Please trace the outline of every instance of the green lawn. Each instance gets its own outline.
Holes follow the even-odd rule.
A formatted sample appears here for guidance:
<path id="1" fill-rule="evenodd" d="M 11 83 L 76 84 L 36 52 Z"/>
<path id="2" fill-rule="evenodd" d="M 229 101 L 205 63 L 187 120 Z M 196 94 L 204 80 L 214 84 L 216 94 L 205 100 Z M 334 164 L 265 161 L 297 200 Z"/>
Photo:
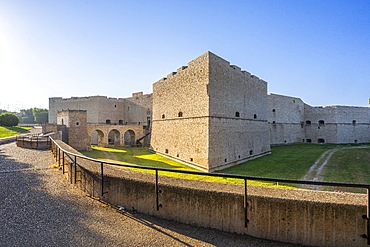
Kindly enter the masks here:
<path id="1" fill-rule="evenodd" d="M 325 181 L 350 182 L 361 183 L 365 183 L 370 184 L 370 145 L 368 148 L 350 149 L 337 151 L 331 158 L 324 170 L 324 177 Z"/>
<path id="2" fill-rule="evenodd" d="M 31 129 L 31 127 L 8 127 L 0 126 L 0 138 L 8 137 L 16 135 L 27 131 Z"/>
<path id="3" fill-rule="evenodd" d="M 234 174 L 238 174 L 254 176 L 277 178 L 297 179 L 301 179 L 322 153 L 331 148 L 338 147 L 338 145 L 323 144 L 297 144 L 293 145 L 271 146 L 272 154 L 253 160 L 222 170 L 221 172 Z"/>
<path id="4" fill-rule="evenodd" d="M 326 151 L 333 148 L 350 146 L 348 145 L 314 144 L 298 144 L 294 145 L 272 146 L 272 154 L 253 160 L 219 171 L 224 173 L 276 178 L 301 179 L 318 158 Z M 370 146 L 366 149 L 354 149 L 338 151 L 332 157 L 332 162 L 328 165 L 325 171 L 326 181 L 337 181 L 359 183 L 370 183 Z M 122 147 L 108 148 L 92 146 L 93 151 L 83 151 L 85 155 L 93 158 L 110 161 L 116 161 L 143 166 L 170 168 L 181 170 L 191 170 L 196 171 L 196 169 L 190 167 L 159 155 L 149 152 L 148 148 L 142 148 Z M 232 179 L 228 179 L 217 177 L 208 177 L 165 172 L 160 172 L 160 175 L 170 176 L 191 179 L 199 179 L 209 181 L 233 183 L 243 183 L 243 180 Z M 276 186 L 276 184 L 249 180 L 247 184 L 251 185 Z M 279 187 L 293 188 L 293 185 L 279 184 Z M 135 169 L 136 171 L 154 173 L 154 171 Z"/>

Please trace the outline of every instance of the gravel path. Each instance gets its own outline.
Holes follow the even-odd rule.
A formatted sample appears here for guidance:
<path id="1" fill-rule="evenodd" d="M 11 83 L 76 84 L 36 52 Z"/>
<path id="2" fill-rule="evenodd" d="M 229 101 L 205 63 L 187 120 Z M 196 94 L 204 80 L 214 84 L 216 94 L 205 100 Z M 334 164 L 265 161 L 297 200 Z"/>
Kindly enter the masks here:
<path id="1" fill-rule="evenodd" d="M 242 235 L 224 233 L 219 231 L 196 227 L 139 214 L 120 213 L 111 207 L 86 196 L 69 184 L 62 176 L 60 171 L 49 167 L 53 162 L 49 151 L 41 151 L 18 148 L 14 143 L 0 145 L 0 231 L 1 235 L 0 246 L 129 246 L 277 246 L 298 246 L 264 240 Z"/>

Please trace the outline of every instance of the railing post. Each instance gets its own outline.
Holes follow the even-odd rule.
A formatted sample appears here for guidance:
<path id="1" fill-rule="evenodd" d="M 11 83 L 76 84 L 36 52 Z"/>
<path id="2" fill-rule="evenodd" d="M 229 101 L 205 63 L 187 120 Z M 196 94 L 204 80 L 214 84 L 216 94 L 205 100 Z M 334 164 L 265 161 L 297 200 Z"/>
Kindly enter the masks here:
<path id="1" fill-rule="evenodd" d="M 103 164 L 105 163 L 101 162 L 101 195 L 103 198 L 104 194 L 104 177 L 103 168 L 104 170 Z"/>
<path id="2" fill-rule="evenodd" d="M 156 210 L 159 211 L 159 209 L 162 205 L 159 202 L 159 193 L 158 178 L 158 169 L 155 169 L 155 185 L 156 201 Z"/>
<path id="3" fill-rule="evenodd" d="M 69 171 L 67 172 L 69 172 L 70 184 L 72 184 L 72 164 L 70 161 Z M 76 159 L 76 156 L 75 157 Z"/>
<path id="4" fill-rule="evenodd" d="M 366 221 L 367 219 L 367 244 L 370 245 L 370 207 L 369 209 L 370 205 L 370 187 L 368 187 L 367 190 L 367 217 Z"/>
<path id="5" fill-rule="evenodd" d="M 58 152 L 58 166 L 60 166 L 61 155 L 61 151 L 59 147 Z"/>
<path id="6" fill-rule="evenodd" d="M 77 181 L 76 177 L 77 173 L 77 156 L 75 156 L 74 163 L 74 181 L 75 185 Z"/>
<path id="7" fill-rule="evenodd" d="M 62 174 L 66 173 L 65 172 L 65 155 L 64 150 L 62 154 L 63 156 L 62 169 Z"/>
<path id="8" fill-rule="evenodd" d="M 246 229 L 248 226 L 248 221 L 249 223 L 248 216 L 248 210 L 247 193 L 247 179 L 244 179 L 244 225 Z"/>

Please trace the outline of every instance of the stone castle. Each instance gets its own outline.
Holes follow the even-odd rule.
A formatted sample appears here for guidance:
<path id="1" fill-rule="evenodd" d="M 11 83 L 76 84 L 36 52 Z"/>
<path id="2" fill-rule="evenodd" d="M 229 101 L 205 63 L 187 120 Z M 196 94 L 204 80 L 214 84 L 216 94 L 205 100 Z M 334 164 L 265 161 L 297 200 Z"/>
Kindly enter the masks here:
<path id="1" fill-rule="evenodd" d="M 49 123 L 57 123 L 58 113 L 74 110 L 86 111 L 89 143 L 101 145 L 132 145 L 136 144 L 149 145 L 153 151 L 206 171 L 212 171 L 230 166 L 270 153 L 270 146 L 280 144 L 305 143 L 370 143 L 370 108 L 345 106 L 312 107 L 306 104 L 299 98 L 267 93 L 267 83 L 212 53 L 207 52 L 153 84 L 153 94 L 134 93 L 131 98 L 109 98 L 102 96 L 62 98 L 49 98 Z"/>

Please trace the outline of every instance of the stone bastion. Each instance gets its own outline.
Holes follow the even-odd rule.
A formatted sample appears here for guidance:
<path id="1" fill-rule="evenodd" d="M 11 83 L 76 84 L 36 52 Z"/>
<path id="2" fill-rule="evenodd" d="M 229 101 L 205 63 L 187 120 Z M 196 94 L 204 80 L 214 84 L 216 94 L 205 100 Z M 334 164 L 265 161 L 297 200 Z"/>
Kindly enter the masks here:
<path id="1" fill-rule="evenodd" d="M 73 160 L 55 149 L 55 144 L 51 147 L 59 163 L 64 164 L 63 172 L 70 183 L 91 196 L 99 199 L 124 210 L 138 212 L 193 225 L 217 229 L 222 231 L 249 235 L 261 238 L 284 242 L 314 246 L 367 246 L 367 240 L 363 236 L 366 232 L 366 221 L 363 217 L 366 213 L 367 196 L 363 194 L 344 193 L 248 186 L 247 209 L 248 223 L 245 227 L 244 186 L 220 183 L 214 183 L 166 177 L 160 175 L 157 186 L 155 174 L 143 173 L 112 166 L 104 165 L 104 176 L 101 175 L 101 163 L 96 163 L 79 158 L 75 159 L 79 165 L 74 165 Z M 61 141 L 55 141 L 61 148 L 67 151 L 80 154 L 75 150 Z M 158 188 L 159 194 L 155 193 Z M 64 162 L 60 157 L 65 158 Z"/>

